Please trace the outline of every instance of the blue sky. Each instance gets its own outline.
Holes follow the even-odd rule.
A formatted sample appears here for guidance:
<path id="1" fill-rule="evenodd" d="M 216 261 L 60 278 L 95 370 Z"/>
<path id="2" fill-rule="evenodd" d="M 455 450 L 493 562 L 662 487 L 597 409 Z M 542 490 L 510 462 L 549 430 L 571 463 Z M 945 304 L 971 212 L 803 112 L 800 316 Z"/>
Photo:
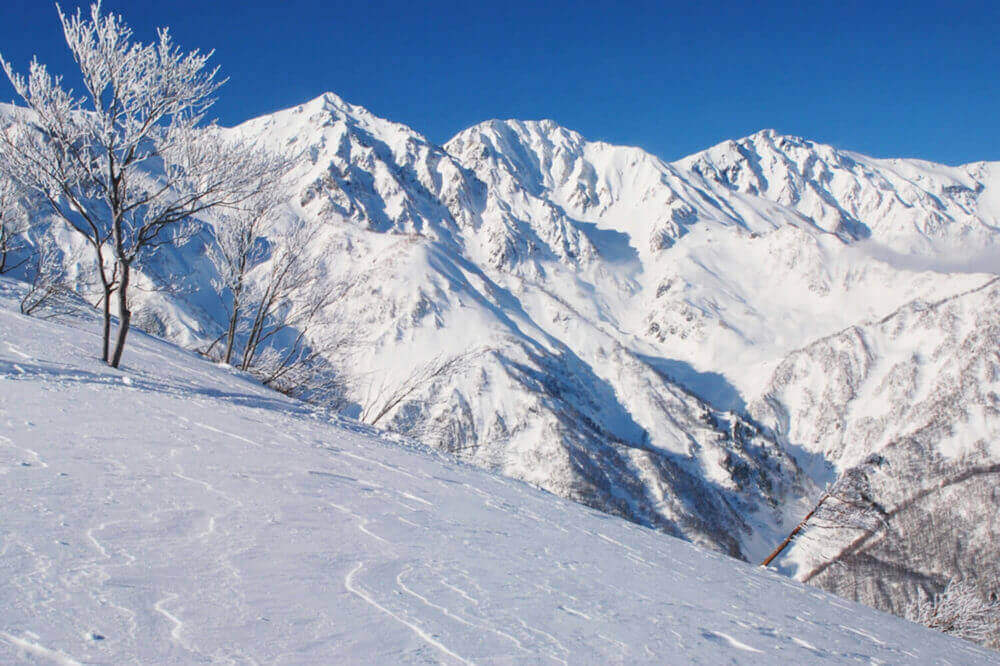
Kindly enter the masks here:
<path id="1" fill-rule="evenodd" d="M 463 128 L 489 118 L 550 118 L 591 138 L 639 146 L 672 160 L 722 141 L 770 128 L 877 156 L 916 157 L 953 164 L 983 159 L 1000 160 L 1000 2 L 988 2 L 685 2 L 461 2 L 293 0 L 282 2 L 105 0 L 104 7 L 121 12 L 143 40 L 150 40 L 156 26 L 167 25 L 184 48 L 216 49 L 215 61 L 229 78 L 214 112 L 225 125 L 300 103 L 329 90 L 441 142 Z M 36 0 L 4 0 L 0 9 L 0 51 L 23 71 L 33 53 L 57 71 L 72 71 L 52 3 Z M 10 101 L 14 91 L 2 81 L 0 100 Z M 82 3 L 64 0 L 64 9 Z"/>

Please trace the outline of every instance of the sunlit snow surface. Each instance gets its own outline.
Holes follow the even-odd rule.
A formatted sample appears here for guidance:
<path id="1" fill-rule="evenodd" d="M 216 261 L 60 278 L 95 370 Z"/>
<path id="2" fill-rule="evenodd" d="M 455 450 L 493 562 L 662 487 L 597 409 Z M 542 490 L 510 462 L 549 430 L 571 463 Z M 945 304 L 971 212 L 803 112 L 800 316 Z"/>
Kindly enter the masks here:
<path id="1" fill-rule="evenodd" d="M 352 423 L 330 423 L 307 412 L 302 406 L 153 338 L 135 333 L 123 373 L 107 368 L 94 358 L 98 345 L 93 322 L 43 322 L 17 314 L 9 282 L 0 284 L 0 537 L 0 663 L 123 663 L 706 663 L 751 662 L 990 663 L 995 654 L 533 489 L 380 437 Z"/>

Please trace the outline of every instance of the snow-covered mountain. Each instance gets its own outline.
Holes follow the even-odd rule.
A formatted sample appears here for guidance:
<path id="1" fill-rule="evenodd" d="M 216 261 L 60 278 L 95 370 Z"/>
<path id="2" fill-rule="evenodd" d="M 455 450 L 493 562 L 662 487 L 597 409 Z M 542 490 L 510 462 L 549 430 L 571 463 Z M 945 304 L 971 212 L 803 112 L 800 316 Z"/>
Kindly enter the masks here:
<path id="1" fill-rule="evenodd" d="M 796 543 L 788 557 L 802 579 L 885 610 L 899 613 L 929 589 L 940 589 L 953 576 L 977 582 L 989 593 L 999 594 L 1000 566 L 997 551 L 1000 535 L 1000 483 L 1000 278 L 992 279 L 983 286 L 933 302 L 915 301 L 879 321 L 850 327 L 791 354 L 777 367 L 766 394 L 751 410 L 776 433 L 785 446 L 800 448 L 800 455 L 833 464 L 837 470 L 855 469 L 870 479 L 869 502 L 881 510 L 885 523 L 879 530 L 814 526 Z"/>
<path id="2" fill-rule="evenodd" d="M 501 192 L 518 183 L 556 203 L 572 217 L 619 235 L 621 252 L 604 252 L 605 259 L 628 254 L 633 260 L 640 299 L 627 301 L 620 317 L 633 332 L 669 346 L 669 353 L 707 371 L 721 371 L 745 393 L 757 388 L 747 376 L 757 362 L 774 359 L 810 341 L 863 319 L 881 317 L 918 296 L 952 293 L 982 282 L 984 278 L 942 274 L 996 269 L 1000 251 L 997 166 L 985 163 L 954 168 L 907 160 L 873 160 L 770 131 L 723 144 L 670 165 L 638 149 L 591 142 L 548 121 L 533 123 L 493 121 L 462 132 L 446 146 Z M 860 228 L 858 219 L 868 220 L 875 229 Z"/>
<path id="3" fill-rule="evenodd" d="M 5 499 L 0 538 L 0 660 L 4 663 L 497 663 L 847 663 L 995 663 L 995 654 L 961 641 L 584 507 L 346 420 L 331 420 L 244 377 L 152 337 L 137 332 L 122 372 L 94 358 L 94 315 L 46 322 L 17 313 L 18 285 L 0 278 L 0 495 Z"/>
<path id="4" fill-rule="evenodd" d="M 552 122 L 490 121 L 463 131 L 443 146 L 328 93 L 298 107 L 249 121 L 229 131 L 300 158 L 289 179 L 288 213 L 315 226 L 332 249 L 326 263 L 330 285 L 353 285 L 332 307 L 328 324 L 313 333 L 318 342 L 348 340 L 331 359 L 343 377 L 349 414 L 366 415 L 380 394 L 413 380 L 414 369 L 460 357 L 463 371 L 430 378 L 381 418 L 376 425 L 411 435 L 474 464 L 731 555 L 758 561 L 804 515 L 828 480 L 885 448 L 910 422 L 879 380 L 857 378 L 858 355 L 821 351 L 844 331 L 881 330 L 883 319 L 982 288 L 1000 271 L 1000 163 L 947 167 L 914 160 L 878 160 L 766 130 L 669 164 L 638 149 L 593 142 Z M 186 289 L 172 294 L 138 294 L 137 322 L 187 346 L 217 337 L 222 325 L 203 248 L 213 240 L 210 232 L 147 270 L 165 276 L 182 275 Z M 932 358 L 964 359 L 963 342 L 948 332 L 998 324 L 996 307 L 956 309 L 929 334 L 904 325 L 884 347 L 910 350 L 910 371 L 924 387 L 946 382 L 952 367 Z M 995 429 L 941 408 L 921 448 L 906 459 L 910 470 L 929 469 L 958 442 L 965 449 Z M 925 590 L 969 569 L 944 560 Z M 809 575 L 804 545 L 781 565 L 801 576 Z M 841 387 L 841 377 L 868 382 L 865 394 Z M 869 422 L 846 415 L 863 407 L 865 418 L 884 424 L 876 437 Z M 977 464 L 997 462 L 997 452 L 988 448 Z M 996 530 L 988 526 L 986 543 L 1000 544 Z M 886 606 L 896 609 L 912 590 Z"/>
<path id="5" fill-rule="evenodd" d="M 715 194 L 734 192 L 763 198 L 799 213 L 810 225 L 848 240 L 873 238 L 900 253 L 933 252 L 943 245 L 969 243 L 969 247 L 995 244 L 1000 200 L 996 194 L 997 165 L 983 162 L 953 168 L 918 160 L 876 159 L 766 130 L 739 141 L 729 141 L 677 162 L 678 167 L 695 174 Z"/>
<path id="6" fill-rule="evenodd" d="M 667 361 L 626 344 L 616 319 L 625 301 L 640 289 L 631 275 L 606 262 L 607 234 L 566 214 L 560 207 L 519 184 L 499 189 L 411 130 L 380 120 L 328 94 L 301 107 L 246 123 L 235 131 L 309 155 L 295 175 L 295 213 L 328 227 L 342 253 L 335 262 L 344 276 L 365 276 L 337 306 L 337 320 L 366 342 L 355 350 L 343 372 L 353 375 L 351 398 L 364 407 L 373 377 L 403 383 L 415 363 L 468 352 L 467 371 L 428 384 L 380 423 L 481 464 L 563 495 L 745 558 L 746 544 L 778 519 L 772 515 L 786 486 L 797 482 L 795 464 L 734 414 L 713 409 L 664 377 Z M 368 185 L 356 191 L 346 183 L 360 180 Z M 347 330 L 330 330 L 330 337 L 348 336 Z"/>

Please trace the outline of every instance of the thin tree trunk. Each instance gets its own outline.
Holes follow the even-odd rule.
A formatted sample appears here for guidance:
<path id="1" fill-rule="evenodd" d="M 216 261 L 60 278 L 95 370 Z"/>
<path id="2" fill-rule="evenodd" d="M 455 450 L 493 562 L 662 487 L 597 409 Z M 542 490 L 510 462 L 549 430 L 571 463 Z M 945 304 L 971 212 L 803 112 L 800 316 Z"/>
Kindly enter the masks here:
<path id="1" fill-rule="evenodd" d="M 110 366 L 118 369 L 130 323 L 131 313 L 127 305 L 127 290 L 129 285 L 130 275 L 130 266 L 126 263 L 122 261 L 121 266 L 122 270 L 121 279 L 118 289 L 119 295 L 119 328 L 113 357 Z"/>
<path id="2" fill-rule="evenodd" d="M 7 234 L 3 224 L 2 216 L 0 216 L 0 274 L 6 272 L 7 257 L 8 251 L 8 243 Z"/>
<path id="3" fill-rule="evenodd" d="M 247 256 L 247 250 L 243 249 L 240 255 L 240 259 L 238 263 L 238 275 L 235 286 L 233 290 L 233 303 L 227 335 L 227 341 L 225 355 L 225 363 L 230 364 L 235 342 L 235 334 L 241 309 L 241 298 L 244 287 L 244 282 L 246 270 Z M 243 248 L 248 247 L 250 240 L 244 243 Z"/>
<path id="4" fill-rule="evenodd" d="M 227 339 L 224 360 L 225 364 L 230 364 L 235 342 L 235 334 L 240 307 L 239 306 L 238 296 L 234 296 L 234 303 L 227 333 Z"/>
<path id="5" fill-rule="evenodd" d="M 272 297 L 269 289 L 265 294 L 256 312 L 253 324 L 244 349 L 243 358 L 241 369 L 245 371 L 249 370 L 257 350 L 262 332 L 265 319 L 270 310 L 271 305 L 269 302 Z"/>
<path id="6" fill-rule="evenodd" d="M 0 213 L 0 275 L 7 271 L 7 257 L 9 249 L 8 245 L 9 237 L 8 231 L 3 219 L 4 215 Z M 7 205 L 6 199 L 0 202 L 0 208 L 5 208 Z"/>
<path id="7" fill-rule="evenodd" d="M 91 241 L 96 255 L 97 269 L 103 291 L 102 360 L 106 363 L 110 363 L 111 310 L 111 297 L 115 290 L 116 275 L 114 271 L 109 279 L 105 267 L 103 250 L 100 243 Z"/>
<path id="8" fill-rule="evenodd" d="M 820 500 L 798 525 L 794 528 L 777 548 L 769 554 L 761 564 L 762 567 L 766 567 L 780 554 L 805 526 L 810 519 L 823 504 L 829 496 L 829 492 L 822 496 Z"/>
<path id="9" fill-rule="evenodd" d="M 106 285 L 104 285 L 103 324 L 102 347 L 102 359 L 105 363 L 109 363 L 110 357 L 109 353 L 111 325 L 110 301 L 113 291 Z"/>

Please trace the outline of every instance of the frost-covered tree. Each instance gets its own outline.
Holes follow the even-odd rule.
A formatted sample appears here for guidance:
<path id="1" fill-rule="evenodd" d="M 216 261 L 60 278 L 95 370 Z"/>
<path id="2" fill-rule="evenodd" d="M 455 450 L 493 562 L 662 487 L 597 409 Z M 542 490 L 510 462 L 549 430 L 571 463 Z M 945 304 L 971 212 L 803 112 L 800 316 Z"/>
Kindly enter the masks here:
<path id="1" fill-rule="evenodd" d="M 24 234 L 29 230 L 29 219 L 23 203 L 24 192 L 18 183 L 9 177 L 5 177 L 0 172 L 0 275 L 22 266 L 27 261 L 27 257 L 18 257 L 17 253 L 25 248 Z"/>
<path id="2" fill-rule="evenodd" d="M 872 456 L 864 465 L 848 469 L 822 493 L 813 507 L 776 548 L 766 557 L 761 566 L 767 567 L 808 526 L 831 529 L 852 529 L 871 533 L 886 525 L 888 513 L 877 499 L 869 477 L 872 469 L 877 469 L 877 456 Z"/>
<path id="3" fill-rule="evenodd" d="M 213 285 L 222 297 L 228 295 L 228 299 L 225 303 L 228 324 L 225 336 L 222 360 L 227 364 L 231 363 L 237 340 L 239 325 L 243 318 L 252 287 L 247 274 L 268 257 L 268 245 L 264 239 L 274 229 L 275 216 L 282 201 L 277 187 L 265 188 L 238 207 L 220 212 L 213 225 L 216 241 L 210 246 L 207 254 L 214 266 L 218 276 Z"/>
<path id="4" fill-rule="evenodd" d="M 118 367 L 130 325 L 129 287 L 135 270 L 162 246 L 180 243 L 193 231 L 192 216 L 216 207 L 236 205 L 249 197 L 274 165 L 253 156 L 248 146 L 226 140 L 215 127 L 202 121 L 223 81 L 207 66 L 211 53 L 183 52 L 174 43 L 167 29 L 160 29 L 153 44 L 137 43 L 120 15 L 102 13 L 99 1 L 91 6 L 88 16 L 79 10 L 71 17 L 57 10 L 66 42 L 80 71 L 84 94 L 78 96 L 35 59 L 26 77 L 16 73 L 10 62 L 0 57 L 4 71 L 30 112 L 0 135 L 0 160 L 7 174 L 38 195 L 92 247 L 103 295 L 103 358 L 114 367 Z M 118 332 L 113 352 L 110 348 L 112 296 L 117 296 Z"/>
<path id="5" fill-rule="evenodd" d="M 36 250 L 27 257 L 25 274 L 27 287 L 20 301 L 20 310 L 22 314 L 37 316 L 43 313 L 47 316 L 55 316 L 69 312 L 69 297 L 71 293 L 66 272 L 67 261 L 55 243 L 39 243 Z"/>
<path id="6" fill-rule="evenodd" d="M 244 266 L 242 274 L 239 300 L 239 310 L 236 314 L 232 362 L 270 386 L 287 391 L 306 394 L 326 382 L 329 368 L 325 359 L 341 342 L 334 336 L 324 335 L 321 343 L 313 333 L 329 324 L 329 308 L 349 289 L 349 284 L 335 284 L 326 279 L 327 271 L 322 261 L 329 254 L 321 237 L 321 229 L 298 218 L 271 230 L 266 239 L 252 234 L 263 229 L 249 224 L 246 218 L 240 227 L 246 235 L 234 245 L 247 251 L 247 263 L 260 262 L 255 266 Z M 268 202 L 266 196 L 248 209 L 253 215 L 262 214 Z"/>
<path id="7" fill-rule="evenodd" d="M 958 579 L 952 579 L 943 591 L 932 596 L 928 596 L 911 605 L 906 614 L 907 618 L 931 628 L 969 640 L 995 647 L 1000 647 L 1000 603 L 995 599 L 986 598 L 978 587 L 970 582 Z"/>
<path id="8" fill-rule="evenodd" d="M 392 382 L 385 373 L 378 373 L 378 383 L 370 382 L 366 387 L 359 421 L 375 426 L 394 409 L 419 392 L 437 381 L 446 379 L 466 369 L 471 359 L 475 356 L 490 351 L 486 349 L 475 349 L 451 356 L 440 355 L 420 365 L 413 366 L 405 377 Z"/>

